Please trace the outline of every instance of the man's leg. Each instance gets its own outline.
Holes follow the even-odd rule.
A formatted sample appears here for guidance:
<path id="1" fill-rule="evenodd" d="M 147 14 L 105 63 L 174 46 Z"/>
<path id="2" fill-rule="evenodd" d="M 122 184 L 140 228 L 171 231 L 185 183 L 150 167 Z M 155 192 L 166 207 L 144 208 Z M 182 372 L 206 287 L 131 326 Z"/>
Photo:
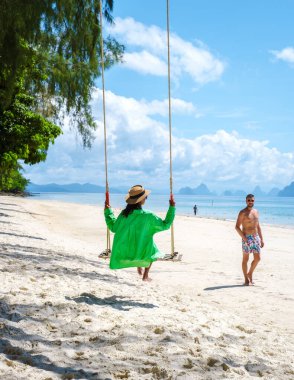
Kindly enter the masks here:
<path id="1" fill-rule="evenodd" d="M 250 269 L 248 273 L 248 278 L 251 284 L 253 284 L 253 281 L 252 276 L 255 269 L 260 260 L 260 254 L 256 253 L 254 253 L 254 258 L 251 264 Z"/>
<path id="2" fill-rule="evenodd" d="M 245 285 L 249 285 L 249 281 L 247 271 L 247 265 L 249 258 L 249 254 L 245 253 L 243 253 L 242 268 L 244 276 L 245 281 L 244 283 Z"/>
<path id="3" fill-rule="evenodd" d="M 150 266 L 145 268 L 142 280 L 145 281 L 151 281 L 151 280 L 148 276 L 149 271 L 151 267 L 152 263 L 149 265 Z"/>

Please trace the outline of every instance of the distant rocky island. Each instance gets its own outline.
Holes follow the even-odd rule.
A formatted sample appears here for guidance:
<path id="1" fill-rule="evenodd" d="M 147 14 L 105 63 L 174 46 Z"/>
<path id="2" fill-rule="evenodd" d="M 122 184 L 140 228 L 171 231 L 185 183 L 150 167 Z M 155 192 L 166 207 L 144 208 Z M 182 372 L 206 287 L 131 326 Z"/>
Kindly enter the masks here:
<path id="1" fill-rule="evenodd" d="M 186 187 L 182 188 L 179 190 L 179 194 L 184 195 L 216 195 L 216 194 L 211 192 L 205 184 L 200 184 L 198 187 L 194 188 Z"/>
<path id="2" fill-rule="evenodd" d="M 294 195 L 294 181 L 289 185 L 287 186 L 282 190 L 278 193 L 278 196 L 285 197 L 293 197 Z"/>
<path id="3" fill-rule="evenodd" d="M 281 190 L 277 188 L 273 188 L 268 192 L 262 191 L 260 187 L 256 186 L 252 191 L 253 194 L 258 197 L 265 196 L 273 196 L 290 197 L 294 197 L 294 181 L 290 185 Z M 180 189 L 178 193 L 181 195 L 204 195 L 208 196 L 213 195 L 217 195 L 213 192 L 211 192 L 205 184 L 201 184 L 195 188 L 188 187 L 184 187 Z M 227 196 L 246 196 L 246 192 L 242 190 L 226 190 L 220 195 Z"/>
<path id="4" fill-rule="evenodd" d="M 83 184 L 75 183 L 61 185 L 53 183 L 41 185 L 31 183 L 27 186 L 26 191 L 30 193 L 52 192 L 73 193 L 105 193 L 105 187 L 88 183 Z M 273 188 L 267 193 L 261 190 L 260 186 L 256 186 L 252 191 L 252 192 L 256 197 L 267 196 L 294 197 L 294 180 L 292 183 L 281 190 L 277 188 Z M 177 194 L 184 195 L 195 195 L 216 196 L 217 194 L 209 190 L 209 188 L 203 183 L 198 186 L 194 188 L 188 187 L 184 187 L 179 190 Z M 227 196 L 246 196 L 246 192 L 242 190 L 226 190 L 220 195 Z M 115 187 L 110 189 L 111 193 L 121 194 L 123 193 L 127 193 L 128 189 L 127 187 Z M 152 190 L 154 194 L 159 192 L 155 190 Z M 165 191 L 166 194 L 169 191 Z"/>

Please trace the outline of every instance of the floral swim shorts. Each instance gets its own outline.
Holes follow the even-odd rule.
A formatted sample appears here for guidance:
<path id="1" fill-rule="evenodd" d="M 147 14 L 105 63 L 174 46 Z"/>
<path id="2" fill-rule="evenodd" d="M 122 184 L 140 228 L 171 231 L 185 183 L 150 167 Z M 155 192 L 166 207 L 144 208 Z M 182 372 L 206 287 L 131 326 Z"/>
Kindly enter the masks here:
<path id="1" fill-rule="evenodd" d="M 247 240 L 245 243 L 242 239 L 242 250 L 244 254 L 246 254 L 255 253 L 260 254 L 261 247 L 260 244 L 260 238 L 258 234 L 254 234 L 256 235 L 246 235 Z"/>

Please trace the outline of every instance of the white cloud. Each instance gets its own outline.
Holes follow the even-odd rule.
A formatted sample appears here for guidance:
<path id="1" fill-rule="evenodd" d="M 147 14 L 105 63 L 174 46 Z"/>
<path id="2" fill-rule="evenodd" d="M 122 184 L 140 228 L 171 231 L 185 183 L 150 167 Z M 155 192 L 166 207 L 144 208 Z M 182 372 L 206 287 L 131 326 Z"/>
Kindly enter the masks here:
<path id="1" fill-rule="evenodd" d="M 278 51 L 271 51 L 271 52 L 277 59 L 282 60 L 288 63 L 293 64 L 294 64 L 294 48 L 292 47 L 288 47 Z"/>
<path id="2" fill-rule="evenodd" d="M 148 102 L 141 101 L 141 105 L 144 109 L 144 111 L 148 116 L 155 115 L 168 116 L 168 99 L 162 100 L 164 101 L 155 100 Z M 200 113 L 191 102 L 187 102 L 180 99 L 175 98 L 171 98 L 171 106 L 174 113 L 179 114 L 188 114 L 195 117 L 200 117 Z"/>
<path id="3" fill-rule="evenodd" d="M 236 132 L 231 133 L 221 130 L 211 135 L 204 135 L 192 140 L 182 139 L 181 146 L 189 146 L 190 150 L 189 156 L 186 148 L 186 155 L 180 165 L 191 178 L 193 170 L 196 179 L 195 184 L 202 182 L 209 184 L 215 189 L 220 188 L 229 188 L 251 190 L 257 185 L 266 188 L 273 186 L 283 186 L 291 182 L 294 177 L 294 154 L 290 153 L 284 154 L 273 148 L 267 146 L 268 142 L 245 139 L 240 137 Z M 175 169 L 180 161 L 175 154 Z M 179 171 L 178 178 L 183 180 L 186 178 Z M 188 162 L 191 163 L 189 168 Z"/>
<path id="4" fill-rule="evenodd" d="M 294 180 L 294 153 L 283 153 L 274 148 L 267 147 L 269 142 L 245 139 L 234 132 L 230 133 L 220 130 L 215 133 L 199 136 L 193 139 L 176 137 L 176 130 L 173 137 L 173 164 L 175 189 L 185 186 L 195 187 L 202 182 L 208 185 L 210 189 L 217 191 L 228 189 L 242 189 L 251 191 L 257 184 L 266 189 L 274 186 L 283 187 Z M 169 144 L 168 123 L 162 121 L 162 116 L 167 115 L 167 101 L 155 100 L 151 102 L 118 96 L 107 90 L 106 95 L 106 120 L 107 128 L 109 181 L 111 186 L 129 185 L 135 182 L 141 182 L 152 188 L 169 188 Z M 32 182 L 41 184 L 50 182 L 65 183 L 77 182 L 81 183 L 88 182 L 104 185 L 104 159 L 102 111 L 102 99 L 101 90 L 96 89 L 93 95 L 93 110 L 97 120 L 96 139 L 91 150 L 84 150 L 75 138 L 66 124 L 64 128 L 64 133 L 49 150 L 47 162 L 27 168 L 27 173 Z M 197 113 L 195 107 L 190 103 L 176 99 L 173 114 L 184 112 Z M 161 116 L 157 121 L 156 116 Z"/>
<path id="5" fill-rule="evenodd" d="M 149 74 L 157 76 L 165 76 L 168 69 L 166 63 L 159 58 L 152 54 L 146 51 L 140 51 L 142 52 L 127 53 L 127 51 L 124 55 L 124 66 L 130 69 L 140 72 L 144 74 Z"/>
<path id="6" fill-rule="evenodd" d="M 166 32 L 154 25 L 148 27 L 141 23 L 136 21 L 130 17 L 124 19 L 117 17 L 119 18 L 115 18 L 113 26 L 107 26 L 111 33 L 117 36 L 120 36 L 126 44 L 134 46 L 143 47 L 152 51 L 162 55 L 166 52 Z"/>
<path id="7" fill-rule="evenodd" d="M 124 58 L 124 65 L 143 74 L 151 74 L 159 76 L 167 76 L 167 40 L 166 31 L 156 26 L 146 26 L 138 22 L 131 18 L 122 19 L 117 17 L 113 26 L 109 27 L 109 32 L 120 40 L 127 48 Z M 182 39 L 174 33 L 170 33 L 170 40 L 171 66 L 171 76 L 176 79 L 184 74 L 188 75 L 197 83 L 202 84 L 219 79 L 224 71 L 225 65 L 222 61 L 214 57 L 210 51 L 200 42 L 197 46 Z"/>

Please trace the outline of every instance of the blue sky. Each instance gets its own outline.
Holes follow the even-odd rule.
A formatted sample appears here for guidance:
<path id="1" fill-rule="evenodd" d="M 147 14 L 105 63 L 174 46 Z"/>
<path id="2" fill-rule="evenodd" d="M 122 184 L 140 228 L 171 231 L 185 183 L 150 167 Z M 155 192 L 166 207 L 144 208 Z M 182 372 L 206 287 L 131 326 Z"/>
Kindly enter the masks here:
<path id="1" fill-rule="evenodd" d="M 227 189 L 251 191 L 258 185 L 267 191 L 274 187 L 282 188 L 294 180 L 294 29 L 293 24 L 294 0 L 249 0 L 245 1 L 225 0 L 170 0 L 171 79 L 174 191 L 185 186 L 195 187 L 204 182 L 213 191 L 220 192 Z M 108 132 L 109 186 L 130 186 L 136 183 L 141 183 L 150 188 L 165 189 L 169 188 L 168 129 L 166 23 L 166 0 L 137 1 L 133 0 L 115 0 L 114 7 L 115 24 L 111 27 L 104 25 L 104 36 L 110 34 L 126 46 L 124 62 L 105 73 L 106 100 L 106 121 Z M 52 182 L 58 183 L 87 182 L 104 185 L 104 166 L 101 83 L 98 78 L 93 94 L 92 108 L 97 121 L 96 139 L 90 152 L 82 149 L 80 140 L 70 128 L 66 119 L 64 125 L 64 133 L 49 150 L 47 162 L 26 168 L 26 174 L 32 182 L 42 184 Z"/>

